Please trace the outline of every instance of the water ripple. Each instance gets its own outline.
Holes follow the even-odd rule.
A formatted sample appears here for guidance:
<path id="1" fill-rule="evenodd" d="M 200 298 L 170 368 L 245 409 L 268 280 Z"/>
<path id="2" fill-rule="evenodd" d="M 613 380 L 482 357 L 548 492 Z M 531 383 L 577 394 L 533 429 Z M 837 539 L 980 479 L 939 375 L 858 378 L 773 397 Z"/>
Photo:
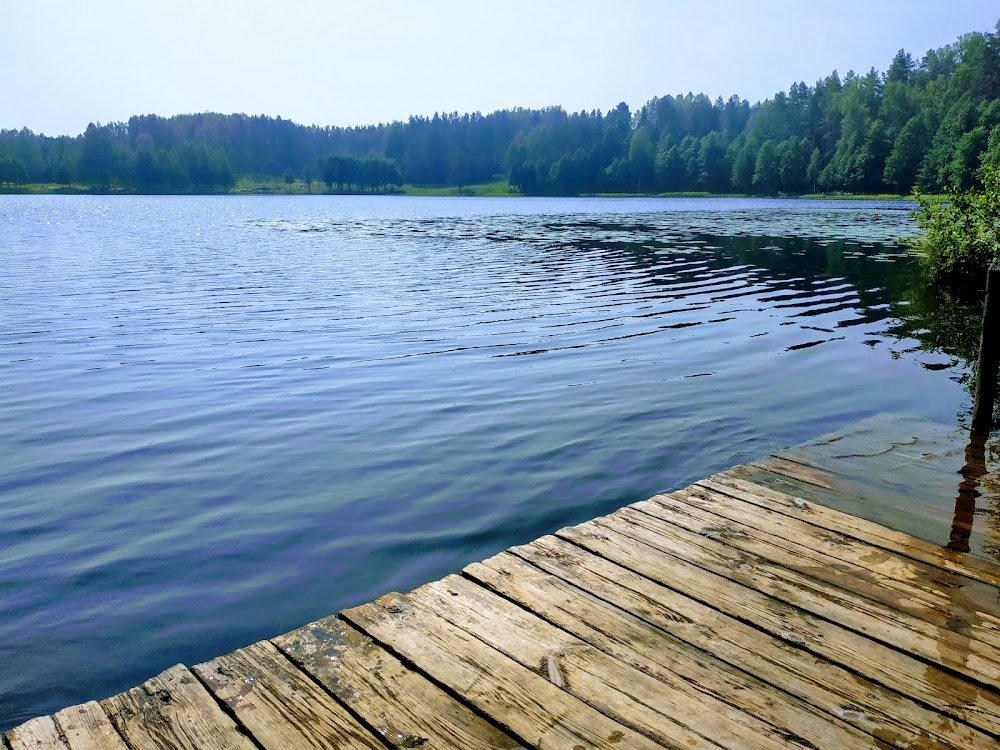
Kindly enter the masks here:
<path id="1" fill-rule="evenodd" d="M 394 589 L 406 589 L 498 551 L 878 411 L 908 412 L 948 421 L 968 402 L 960 381 L 967 369 L 935 305 L 918 295 L 919 270 L 894 239 L 912 230 L 905 205 L 782 201 L 416 200 L 384 198 L 0 198 L 0 423 L 0 529 L 0 726 L 124 689 L 176 661 L 194 663 Z"/>

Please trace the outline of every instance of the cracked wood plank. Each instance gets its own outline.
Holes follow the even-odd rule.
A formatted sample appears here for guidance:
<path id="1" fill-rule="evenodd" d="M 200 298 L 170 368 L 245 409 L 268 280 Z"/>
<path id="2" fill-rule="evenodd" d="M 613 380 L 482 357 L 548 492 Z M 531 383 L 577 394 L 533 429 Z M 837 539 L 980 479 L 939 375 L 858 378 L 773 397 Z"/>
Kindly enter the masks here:
<path id="1" fill-rule="evenodd" d="M 267 750 L 306 750 L 311 747 L 326 750 L 382 750 L 382 743 L 344 708 L 297 668 L 270 642 L 262 641 L 245 648 L 194 667 L 193 671 L 199 676 L 218 701 L 224 703 L 257 742 Z"/>
<path id="2" fill-rule="evenodd" d="M 693 737 L 701 736 L 724 747 L 749 748 L 810 747 L 794 732 L 780 729 L 708 693 L 696 690 L 690 682 L 665 669 L 654 675 L 621 661 L 468 579 L 450 576 L 414 590 L 408 597 L 419 607 L 425 607 L 527 667 L 545 671 L 553 682 L 608 716 L 661 742 L 683 746 Z M 861 747 L 856 740 L 844 747 Z"/>
<path id="3" fill-rule="evenodd" d="M 417 672 L 405 665 L 371 639 L 337 617 L 329 617 L 276 638 L 271 641 L 300 667 L 390 742 L 402 746 L 416 746 L 454 750 L 517 750 L 525 746 L 492 725 Z"/>
<path id="4" fill-rule="evenodd" d="M 405 596 L 393 592 L 373 602 L 343 611 L 340 615 L 378 642 L 412 663 L 418 669 L 530 746 L 554 750 L 571 750 L 618 747 L 640 750 L 652 750 L 662 745 L 615 721 L 551 683 L 548 679 L 516 662 L 473 636 L 430 612 L 420 610 Z M 713 744 L 692 736 L 691 748 L 718 747 Z"/>
<path id="5" fill-rule="evenodd" d="M 591 524 L 559 530 L 558 536 L 654 581 L 763 630 L 787 643 L 825 657 L 883 685 L 993 734 L 1000 735 L 1000 695 L 995 690 L 965 679 L 889 647 L 746 586 L 681 559 L 665 554 L 613 529 Z"/>
<path id="6" fill-rule="evenodd" d="M 102 707 L 95 700 L 86 703 L 64 709 L 54 715 L 55 722 L 70 750 L 128 750 L 126 745 L 116 730 Z"/>
<path id="7" fill-rule="evenodd" d="M 195 677 L 182 665 L 178 664 L 139 686 L 99 703 L 132 750 L 257 750 L 256 746 L 237 727 Z"/>
<path id="8" fill-rule="evenodd" d="M 45 716 L 32 719 L 8 731 L 5 736 L 5 747 L 9 746 L 13 750 L 67 750 L 67 746 L 64 742 L 52 716 Z"/>
<path id="9" fill-rule="evenodd" d="M 912 701 L 757 627 L 739 620 L 566 541 L 548 535 L 466 569 L 471 576 L 485 576 L 488 568 L 501 571 L 489 577 L 491 584 L 513 599 L 522 588 L 531 599 L 540 598 L 539 587 L 559 591 L 559 609 L 579 609 L 582 595 L 598 598 L 672 638 L 700 649 L 719 660 L 784 690 L 809 703 L 813 710 L 831 715 L 895 747 L 994 748 L 996 740 L 970 727 Z M 504 574 L 513 559 L 521 564 Z M 782 625 L 795 628 L 793 620 Z"/>
<path id="10" fill-rule="evenodd" d="M 979 580 L 1000 588 L 1000 569 L 995 563 L 960 553 L 825 506 L 821 503 L 813 503 L 804 508 L 793 502 L 793 495 L 762 486 L 741 477 L 732 469 L 699 481 L 696 485 L 727 494 L 755 505 L 793 517 L 823 528 L 935 567 Z"/>
<path id="11" fill-rule="evenodd" d="M 778 514 L 759 512 L 755 514 L 740 513 L 725 496 L 711 491 L 686 489 L 633 504 L 631 508 L 704 537 L 758 556 L 772 563 L 830 584 L 853 594 L 859 594 L 877 604 L 969 638 L 976 638 L 996 650 L 1000 645 L 1000 619 L 989 610 L 1000 612 L 1000 603 L 994 603 L 996 589 L 967 578 L 940 572 L 916 562 L 858 544 L 844 538 L 831 540 L 830 535 L 810 532 L 818 529 Z M 961 592 L 964 587 L 981 590 L 976 601 Z"/>
<path id="12" fill-rule="evenodd" d="M 883 643 L 960 673 L 992 689 L 1000 678 L 1000 652 L 990 645 L 895 611 L 891 612 L 851 592 L 834 587 L 723 543 L 695 534 L 631 508 L 625 508 L 611 515 L 583 524 L 585 531 L 593 526 L 597 534 L 608 528 L 647 545 L 662 553 L 694 564 Z"/>
<path id="13" fill-rule="evenodd" d="M 665 630 L 580 589 L 510 553 L 502 553 L 483 562 L 470 565 L 462 573 L 497 592 L 614 658 L 670 684 L 680 680 L 688 684 L 691 696 L 706 701 L 706 707 L 721 701 L 767 724 L 770 733 L 787 740 L 798 737 L 802 743 L 817 747 L 872 747 L 875 737 L 844 724 L 840 718 L 818 712 L 815 708 L 761 680 L 673 636 Z"/>

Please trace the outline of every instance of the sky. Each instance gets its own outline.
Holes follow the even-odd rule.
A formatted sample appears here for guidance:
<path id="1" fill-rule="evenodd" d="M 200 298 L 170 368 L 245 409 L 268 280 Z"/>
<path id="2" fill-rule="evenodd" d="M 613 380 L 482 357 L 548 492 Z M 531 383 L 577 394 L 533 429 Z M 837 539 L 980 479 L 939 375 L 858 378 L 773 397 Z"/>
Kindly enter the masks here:
<path id="1" fill-rule="evenodd" d="M 993 32 L 1000 15 L 997 0 L 841 0 L 837 2 L 720 0 L 542 0 L 526 1 L 382 0 L 241 0 L 0 0 L 0 128 L 29 128 L 47 135 L 78 134 L 91 122 L 126 121 L 133 114 L 169 115 L 208 111 L 278 116 L 305 124 L 350 126 L 404 119 L 411 115 L 559 105 L 570 111 L 614 108 L 622 100 L 634 110 L 655 96 L 703 92 L 713 99 L 736 94 L 753 102 L 769 98 L 798 80 L 811 84 L 832 72 L 885 70 L 900 47 L 919 60 L 926 51 L 952 43 L 964 32 Z"/>

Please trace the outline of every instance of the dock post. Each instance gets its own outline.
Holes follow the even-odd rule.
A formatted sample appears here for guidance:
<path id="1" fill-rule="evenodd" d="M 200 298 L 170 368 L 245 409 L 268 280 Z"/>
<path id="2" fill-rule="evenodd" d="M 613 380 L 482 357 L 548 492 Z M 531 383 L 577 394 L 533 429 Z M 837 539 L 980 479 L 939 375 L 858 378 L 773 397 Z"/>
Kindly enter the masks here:
<path id="1" fill-rule="evenodd" d="M 965 450 L 965 464 L 959 473 L 962 477 L 958 490 L 949 541 L 946 546 L 949 549 L 960 552 L 969 552 L 971 537 L 975 520 L 976 503 L 981 494 L 982 479 L 988 472 L 986 461 L 986 444 L 989 432 L 982 430 L 972 430 L 969 442 Z"/>
<path id="2" fill-rule="evenodd" d="M 975 396 L 973 409 L 972 430 L 988 430 L 992 427 L 993 411 L 996 394 L 998 371 L 1000 367 L 1000 258 L 993 260 L 988 269 Z"/>

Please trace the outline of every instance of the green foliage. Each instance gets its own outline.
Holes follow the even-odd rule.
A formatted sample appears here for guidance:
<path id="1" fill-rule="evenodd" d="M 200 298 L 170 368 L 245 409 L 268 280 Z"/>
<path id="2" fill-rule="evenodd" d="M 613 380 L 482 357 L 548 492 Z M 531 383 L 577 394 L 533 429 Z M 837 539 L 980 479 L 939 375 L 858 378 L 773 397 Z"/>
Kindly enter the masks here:
<path id="1" fill-rule="evenodd" d="M 728 140 L 726 131 L 714 131 L 701 139 L 698 156 L 698 183 L 704 190 L 717 193 L 728 191 L 730 184 L 732 168 L 731 163 L 727 160 Z"/>
<path id="2" fill-rule="evenodd" d="M 752 185 L 756 192 L 767 194 L 777 192 L 780 185 L 780 171 L 778 151 L 773 141 L 768 140 L 764 142 L 757 154 L 752 180 Z"/>
<path id="3" fill-rule="evenodd" d="M 386 192 L 398 190 L 403 184 L 403 176 L 395 161 L 369 155 L 364 160 L 342 153 L 324 157 L 319 162 L 319 172 L 328 189 L 346 193 L 357 192 Z"/>
<path id="4" fill-rule="evenodd" d="M 105 130 L 91 123 L 84 134 L 79 164 L 80 176 L 86 181 L 105 189 L 109 187 L 114 166 L 114 150 L 110 134 Z"/>
<path id="5" fill-rule="evenodd" d="M 815 192 L 819 176 L 822 170 L 822 155 L 820 150 L 817 146 L 813 151 L 810 157 L 809 163 L 807 167 L 806 175 L 807 183 L 811 185 L 811 189 Z"/>
<path id="6" fill-rule="evenodd" d="M 996 125 L 992 130 L 988 141 L 986 153 L 983 156 L 983 167 L 995 167 L 1000 168 L 1000 125 Z"/>
<path id="7" fill-rule="evenodd" d="M 741 134 L 730 148 L 729 155 L 733 165 L 732 167 L 731 184 L 733 189 L 739 192 L 750 192 L 752 188 L 752 181 L 756 165 L 756 149 L 753 143 Z"/>
<path id="8" fill-rule="evenodd" d="M 910 192 L 916 183 L 922 155 L 926 152 L 930 144 L 930 138 L 923 117 L 915 114 L 901 130 L 885 163 L 883 179 L 887 186 L 901 192 Z"/>
<path id="9" fill-rule="evenodd" d="M 777 155 L 779 163 L 779 182 L 782 192 L 791 193 L 801 193 L 809 187 L 808 169 L 810 160 L 809 143 L 803 138 L 791 136 L 777 147 Z"/>
<path id="10" fill-rule="evenodd" d="M 946 199 L 925 197 L 915 190 L 913 194 L 920 207 L 912 214 L 926 234 L 909 242 L 922 252 L 934 282 L 948 288 L 972 291 L 981 289 L 985 281 L 986 269 L 993 258 L 1000 257 L 1000 168 L 987 166 L 982 170 L 984 187 L 966 189 L 946 188 Z"/>
<path id="11" fill-rule="evenodd" d="M 9 157 L 0 158 L 0 187 L 7 186 L 18 188 L 28 181 L 28 177 L 27 171 L 24 166 L 17 158 Z"/>
<path id="12" fill-rule="evenodd" d="M 653 177 L 655 154 L 648 128 L 643 125 L 633 131 L 631 138 L 628 157 L 631 174 L 635 181 L 636 190 L 641 191 L 644 186 L 648 188 L 653 183 Z"/>

